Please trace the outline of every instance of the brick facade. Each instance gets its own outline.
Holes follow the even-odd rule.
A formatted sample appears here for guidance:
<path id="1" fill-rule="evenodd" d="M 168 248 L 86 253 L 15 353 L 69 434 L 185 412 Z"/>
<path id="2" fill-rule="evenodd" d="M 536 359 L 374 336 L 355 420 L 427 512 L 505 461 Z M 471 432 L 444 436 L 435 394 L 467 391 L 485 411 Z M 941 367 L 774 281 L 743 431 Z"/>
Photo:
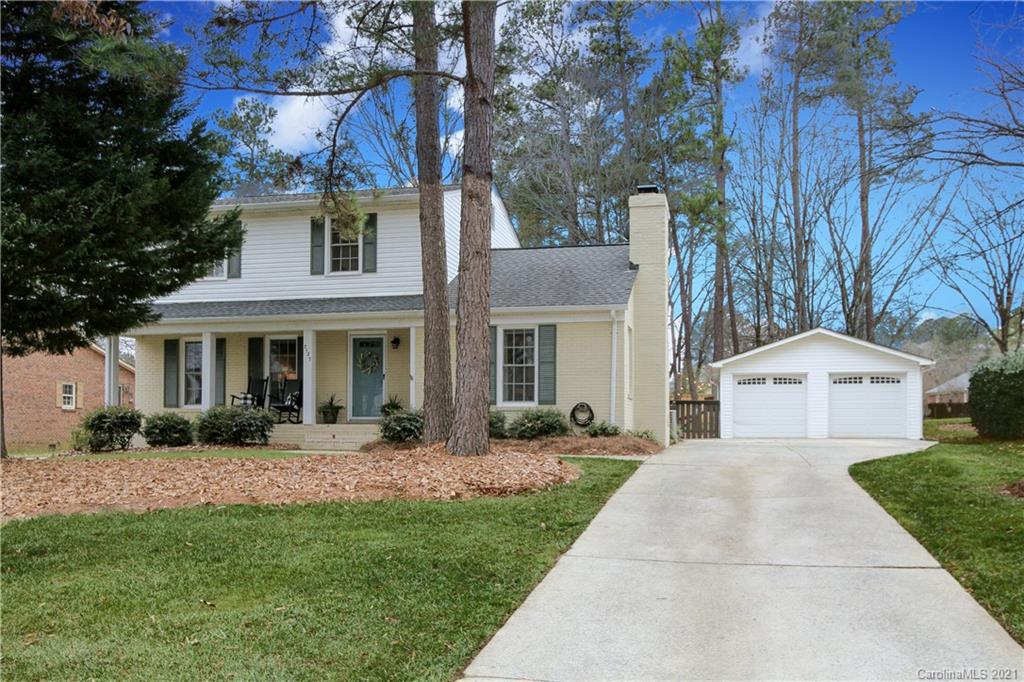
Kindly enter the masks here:
<path id="1" fill-rule="evenodd" d="M 8 446 L 13 449 L 19 446 L 45 446 L 51 443 L 65 445 L 69 442 L 71 431 L 78 426 L 84 414 L 103 405 L 104 391 L 104 354 L 97 349 L 92 347 L 78 350 L 69 355 L 50 355 L 39 353 L 19 358 L 3 357 L 3 374 L 5 434 Z M 135 392 L 135 374 L 122 364 L 119 369 L 119 382 L 122 387 L 122 404 L 133 405 Z M 75 409 L 63 409 L 60 404 L 60 387 L 61 383 L 75 383 L 77 388 L 77 403 Z"/>

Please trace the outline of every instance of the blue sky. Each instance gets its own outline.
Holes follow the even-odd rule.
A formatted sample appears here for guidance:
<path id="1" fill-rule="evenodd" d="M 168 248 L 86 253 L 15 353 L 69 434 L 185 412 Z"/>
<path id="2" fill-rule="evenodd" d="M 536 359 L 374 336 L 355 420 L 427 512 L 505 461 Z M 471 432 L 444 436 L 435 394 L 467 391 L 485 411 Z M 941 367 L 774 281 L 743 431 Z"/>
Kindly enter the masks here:
<path id="1" fill-rule="evenodd" d="M 987 83 L 973 58 L 980 29 L 992 37 L 994 29 L 985 28 L 1023 10 L 1012 2 L 921 2 L 894 30 L 891 37 L 897 77 L 903 82 L 921 89 L 916 106 L 921 110 L 934 109 L 979 112 L 987 101 L 978 93 Z M 279 127 L 271 141 L 291 152 L 303 151 L 305 134 L 322 122 L 317 104 L 293 99 L 275 102 L 279 109 Z M 170 23 L 163 37 L 187 48 L 190 44 L 184 26 L 201 24 L 209 17 L 214 4 L 210 2 L 147 2 L 146 7 Z M 658 46 L 666 35 L 689 31 L 693 24 L 689 4 L 675 3 L 657 15 L 639 20 L 633 29 L 652 45 Z M 761 28 L 755 24 L 745 30 L 741 58 L 752 70 L 746 82 L 735 88 L 731 96 L 738 112 L 756 91 L 756 74 L 763 59 L 757 39 Z M 206 117 L 219 108 L 230 108 L 239 92 L 196 93 L 196 115 Z M 940 289 L 932 296 L 933 314 L 964 309 L 963 303 L 952 292 Z M 767 14 L 771 4 L 758 2 L 728 2 L 728 11 L 755 19 Z M 927 277 L 918 283 L 921 290 L 932 290 L 936 284 Z"/>

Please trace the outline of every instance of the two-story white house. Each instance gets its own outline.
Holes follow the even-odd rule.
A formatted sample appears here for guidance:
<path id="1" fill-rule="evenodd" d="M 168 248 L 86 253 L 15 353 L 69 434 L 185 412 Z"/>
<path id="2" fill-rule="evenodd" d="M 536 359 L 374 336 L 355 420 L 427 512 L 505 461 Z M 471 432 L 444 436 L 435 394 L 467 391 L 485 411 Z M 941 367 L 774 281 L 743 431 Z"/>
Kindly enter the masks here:
<path id="1" fill-rule="evenodd" d="M 194 415 L 246 391 L 251 378 L 268 378 L 270 383 L 298 380 L 302 397 L 301 424 L 281 424 L 273 439 L 310 448 L 349 448 L 376 437 L 380 404 L 394 396 L 410 409 L 422 405 L 424 363 L 421 262 L 417 191 L 405 188 L 360 193 L 361 208 L 370 216 L 362 235 L 351 241 L 332 228 L 316 194 L 269 195 L 217 201 L 214 212 L 241 206 L 246 233 L 240 253 L 211 269 L 208 276 L 153 304 L 161 320 L 128 333 L 136 338 L 136 406 L 146 414 L 171 411 Z M 567 413 L 579 402 L 589 403 L 596 417 L 627 429 L 652 430 L 663 443 L 668 441 L 667 328 L 667 205 L 663 195 L 653 192 L 634 195 L 630 202 L 631 243 L 620 245 L 523 249 L 499 195 L 493 194 L 492 339 L 491 396 L 495 409 L 515 411 L 534 406 L 552 406 Z M 460 192 L 456 186 L 445 189 L 446 249 L 452 319 L 452 359 L 454 364 L 454 314 L 458 275 Z M 321 424 L 317 405 L 333 394 L 345 407 L 338 424 Z"/>

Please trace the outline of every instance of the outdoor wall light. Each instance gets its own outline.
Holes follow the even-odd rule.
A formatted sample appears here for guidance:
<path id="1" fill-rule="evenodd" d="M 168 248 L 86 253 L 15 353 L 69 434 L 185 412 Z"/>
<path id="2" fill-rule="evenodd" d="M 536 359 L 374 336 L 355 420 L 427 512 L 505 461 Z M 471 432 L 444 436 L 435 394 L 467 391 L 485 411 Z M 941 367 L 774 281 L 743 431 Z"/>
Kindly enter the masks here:
<path id="1" fill-rule="evenodd" d="M 399 337 L 395 336 L 392 340 L 391 342 L 391 346 L 393 350 L 398 350 L 401 342 Z"/>

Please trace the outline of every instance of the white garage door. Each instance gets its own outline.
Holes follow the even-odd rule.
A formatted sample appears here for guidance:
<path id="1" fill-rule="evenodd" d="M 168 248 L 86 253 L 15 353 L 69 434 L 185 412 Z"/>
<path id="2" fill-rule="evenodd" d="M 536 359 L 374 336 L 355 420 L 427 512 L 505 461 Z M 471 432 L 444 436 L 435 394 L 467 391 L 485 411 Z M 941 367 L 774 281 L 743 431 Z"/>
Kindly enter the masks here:
<path id="1" fill-rule="evenodd" d="M 806 382 L 804 376 L 760 375 L 756 376 L 741 376 L 736 378 L 733 393 L 733 431 L 735 437 L 782 437 L 801 438 L 806 436 Z"/>
<path id="2" fill-rule="evenodd" d="M 904 375 L 868 374 L 835 374 L 830 377 L 829 392 L 829 437 L 890 437 L 907 438 L 907 410 L 906 381 Z"/>

